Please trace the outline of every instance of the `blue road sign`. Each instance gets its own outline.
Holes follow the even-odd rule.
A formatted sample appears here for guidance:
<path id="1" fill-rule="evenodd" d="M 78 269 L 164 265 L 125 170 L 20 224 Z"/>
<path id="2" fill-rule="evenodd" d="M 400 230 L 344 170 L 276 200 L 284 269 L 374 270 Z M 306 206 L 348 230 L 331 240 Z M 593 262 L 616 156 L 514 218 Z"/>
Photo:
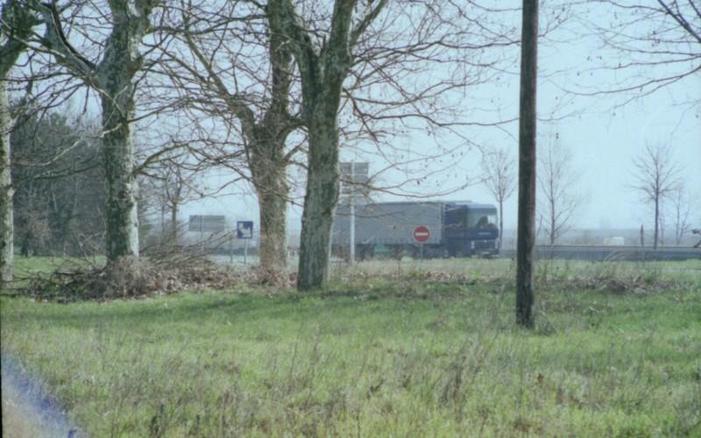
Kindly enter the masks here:
<path id="1" fill-rule="evenodd" d="M 253 221 L 237 221 L 236 233 L 238 239 L 253 239 Z"/>

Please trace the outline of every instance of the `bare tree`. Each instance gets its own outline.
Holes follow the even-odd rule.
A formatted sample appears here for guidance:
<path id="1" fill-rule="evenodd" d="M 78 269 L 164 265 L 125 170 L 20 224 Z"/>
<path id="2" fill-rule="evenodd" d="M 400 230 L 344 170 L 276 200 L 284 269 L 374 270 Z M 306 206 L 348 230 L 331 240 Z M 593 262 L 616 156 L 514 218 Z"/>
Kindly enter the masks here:
<path id="1" fill-rule="evenodd" d="M 99 131 L 94 124 L 66 116 L 64 112 L 54 111 L 36 112 L 22 105 L 21 112 L 30 114 L 19 117 L 12 133 L 12 175 L 14 192 L 15 239 L 23 254 L 50 255 L 85 255 L 103 247 L 104 220 L 102 209 L 104 202 L 104 184 L 100 165 Z"/>
<path id="2" fill-rule="evenodd" d="M 314 30 L 307 26 L 291 0 L 271 0 L 267 6 L 273 19 L 270 20 L 272 32 L 288 36 L 301 75 L 304 104 L 303 116 L 308 132 L 309 147 L 307 177 L 307 185 L 302 222 L 298 275 L 298 289 L 305 290 L 319 287 L 326 281 L 330 246 L 330 234 L 333 217 L 333 211 L 338 200 L 339 182 L 338 164 L 339 144 L 339 134 L 337 120 L 344 81 L 353 64 L 352 51 L 358 39 L 386 5 L 387 0 L 380 0 L 368 9 L 357 24 L 353 26 L 353 15 L 357 0 L 335 0 L 327 40 L 322 51 L 313 44 Z"/>
<path id="3" fill-rule="evenodd" d="M 701 71 L 701 7 L 696 0 L 640 0 L 634 1 L 612 0 L 596 0 L 592 2 L 582 2 L 582 7 L 591 8 L 592 17 L 587 25 L 601 41 L 605 50 L 604 55 L 589 58 L 595 65 L 594 70 L 602 69 L 616 72 L 616 82 L 604 90 L 597 84 L 594 91 L 583 94 L 595 95 L 625 92 L 629 96 L 625 102 L 651 94 L 670 85 L 687 81 L 695 81 Z M 688 104 L 698 105 L 699 96 L 689 95 Z"/>
<path id="4" fill-rule="evenodd" d="M 182 206 L 189 201 L 200 198 L 203 194 L 198 185 L 198 168 L 187 163 L 188 156 L 181 152 L 173 152 L 162 155 L 157 163 L 146 169 L 142 173 L 146 178 L 146 191 L 154 204 L 151 208 L 159 208 L 161 215 L 161 235 L 170 239 L 173 245 L 177 245 L 180 239 L 178 214 Z M 170 229 L 166 232 L 166 222 L 170 224 Z M 164 220 L 168 215 L 168 221 Z"/>
<path id="5" fill-rule="evenodd" d="M 499 249 L 501 249 L 503 240 L 503 227 L 504 203 L 514 192 L 516 188 L 516 177 L 514 170 L 516 164 L 512 155 L 505 148 L 495 148 L 484 153 L 482 159 L 482 168 L 484 172 L 484 184 L 492 194 L 499 205 Z"/>
<path id="6" fill-rule="evenodd" d="M 102 108 L 102 123 L 103 163 L 107 188 L 106 212 L 106 249 L 108 261 L 112 262 L 126 256 L 138 256 L 138 224 L 136 202 L 135 152 L 131 125 L 135 118 L 135 91 L 137 78 L 145 58 L 138 48 L 151 28 L 150 15 L 159 2 L 155 0 L 119 0 L 101 4 L 84 4 L 80 2 L 69 2 L 60 8 L 56 2 L 48 3 L 31 2 L 32 6 L 43 18 L 45 33 L 33 49 L 47 53 L 72 76 L 78 79 L 98 94 Z M 79 20 L 103 20 L 97 27 L 85 22 L 81 27 Z M 106 33 L 102 32 L 106 20 L 111 27 Z M 80 46 L 88 48 L 81 54 Z M 48 65 L 54 72 L 57 66 Z M 69 32 L 64 29 L 67 24 Z"/>
<path id="7" fill-rule="evenodd" d="M 430 129 L 461 125 L 446 108 L 450 107 L 443 98 L 448 92 L 462 90 L 471 84 L 484 82 L 485 78 L 477 72 L 495 66 L 495 61 L 486 59 L 489 48 L 502 48 L 515 44 L 507 28 L 493 33 L 487 28 L 488 18 L 476 15 L 487 10 L 474 2 L 461 3 L 446 1 L 337 0 L 330 4 L 309 1 L 271 0 L 265 7 L 278 18 L 270 21 L 271 31 L 285 35 L 295 58 L 301 79 L 302 107 L 301 118 L 308 137 L 307 173 L 297 286 L 301 291 L 323 286 L 327 276 L 331 223 L 338 198 L 339 178 L 338 161 L 341 134 L 363 135 L 375 142 L 384 131 L 377 128 L 378 122 L 393 121 L 406 127 L 421 123 Z M 341 130 L 338 115 L 344 113 L 358 122 L 351 128 Z M 462 126 L 472 125 L 463 121 Z"/>
<path id="8" fill-rule="evenodd" d="M 654 218 L 653 248 L 657 250 L 660 232 L 660 222 L 661 208 L 663 201 L 673 194 L 679 187 L 680 182 L 679 175 L 681 169 L 673 159 L 671 146 L 659 146 L 655 147 L 647 145 L 641 156 L 633 158 L 633 163 L 635 171 L 635 181 L 633 188 L 641 193 L 644 201 L 653 204 Z"/>
<path id="9" fill-rule="evenodd" d="M 541 197 L 541 206 L 544 211 L 543 228 L 547 235 L 549 245 L 555 245 L 559 239 L 570 227 L 572 218 L 580 202 L 580 197 L 573 190 L 578 178 L 576 170 L 573 166 L 571 151 L 562 145 L 559 139 L 559 134 L 555 133 L 552 139 L 545 143 L 538 157 L 538 180 Z"/>
<path id="10" fill-rule="evenodd" d="M 537 56 L 539 20 L 538 0 L 523 0 L 521 50 L 520 98 L 519 137 L 519 184 L 518 207 L 517 264 L 516 293 L 516 321 L 518 325 L 529 328 L 534 327 L 535 319 L 533 312 L 534 303 L 533 275 L 535 244 L 536 169 L 537 99 Z"/>
<path id="11" fill-rule="evenodd" d="M 11 282 L 13 277 L 13 265 L 14 255 L 13 242 L 14 238 L 13 217 L 13 192 L 11 176 L 11 154 L 10 139 L 11 121 L 10 110 L 4 83 L 0 87 L 0 166 L 2 166 L 0 176 L 0 222 L 0 284 L 5 284 Z M 4 62 L 8 58 L 3 47 L 0 57 Z M 0 72 L 5 78 L 4 72 Z M 4 65 L 0 68 L 5 69 Z"/>
<path id="12" fill-rule="evenodd" d="M 239 134 L 240 140 L 229 137 L 220 142 L 229 167 L 251 182 L 258 194 L 261 218 L 261 264 L 266 271 L 284 266 L 285 209 L 288 197 L 287 167 L 295 162 L 306 169 L 308 187 L 318 187 L 319 160 L 294 157 L 297 150 L 305 151 L 305 142 L 286 146 L 286 140 L 294 130 L 307 136 L 310 145 L 326 135 L 314 139 L 310 127 L 336 120 L 329 134 L 337 140 L 327 151 L 333 159 L 328 164 L 327 175 L 335 175 L 341 136 L 348 143 L 361 139 L 370 140 L 380 147 L 382 136 L 400 130 L 394 124 L 409 128 L 412 119 L 437 126 L 454 122 L 440 98 L 443 93 L 486 80 L 475 71 L 493 63 L 483 61 L 483 53 L 490 45 L 483 40 L 467 44 L 454 36 L 478 38 L 464 30 L 470 22 L 459 5 L 434 1 L 397 2 L 395 13 L 379 14 L 394 2 L 337 2 L 298 1 L 232 2 L 221 8 L 203 3 L 185 2 L 171 27 L 184 48 L 169 47 L 170 57 L 166 74 L 185 95 L 183 100 L 193 112 L 220 119 L 227 133 Z M 311 233 L 325 241 L 325 224 L 330 224 L 334 204 L 322 209 L 324 214 L 309 214 L 323 221 L 305 220 Z M 302 250 L 301 265 L 315 264 L 321 267 L 316 281 L 324 281 L 327 262 L 309 262 L 309 254 L 326 259 L 328 250 L 317 251 Z M 442 69 L 455 68 L 444 75 L 432 74 L 432 81 L 424 81 L 418 77 L 428 69 L 419 63 L 442 63 Z M 513 44 L 506 30 L 484 37 L 490 42 L 503 35 L 502 47 Z M 357 26 L 350 42 L 338 37 L 345 31 L 334 26 Z M 347 59 L 333 58 L 345 49 L 330 47 L 341 42 L 352 52 Z M 465 26 L 436 12 L 450 9 Z M 332 201 L 332 197 L 320 198 L 315 194 L 309 207 Z M 413 88 L 396 80 L 412 75 L 416 77 Z M 287 10 L 293 11 L 298 20 L 295 26 L 290 25 Z M 385 143 L 379 155 L 386 159 L 391 146 Z M 415 23 L 417 32 L 405 32 L 407 23 Z M 474 53 L 469 57 L 455 55 L 469 48 Z M 345 10 L 334 22 L 334 11 Z M 323 107 L 326 103 L 336 100 L 331 109 Z M 403 6 L 413 8 L 413 13 L 402 10 Z M 219 164 L 224 160 L 211 156 Z M 207 142 L 213 143 L 208 131 Z M 343 61 L 335 66 L 333 59 Z"/>
<path id="13" fill-rule="evenodd" d="M 32 27 L 37 23 L 35 18 L 28 12 L 24 3 L 18 0 L 8 0 L 2 7 L 0 23 L 0 167 L 0 285 L 13 280 L 13 242 L 14 238 L 13 221 L 13 191 L 11 175 L 11 155 L 10 134 L 13 128 L 13 124 L 6 84 L 9 78 L 9 74 L 20 56 L 26 49 L 25 41 L 32 31 Z"/>
<path id="14" fill-rule="evenodd" d="M 671 200 L 673 209 L 674 227 L 674 236 L 676 245 L 681 245 L 685 234 L 689 232 L 691 228 L 690 218 L 691 208 L 691 199 L 681 181 L 677 189 L 673 194 Z"/>
<path id="15" fill-rule="evenodd" d="M 269 22 L 280 18 L 262 5 L 251 5 L 246 2 L 231 2 L 222 7 L 205 2 L 197 3 L 183 1 L 180 8 L 169 13 L 170 31 L 181 45 L 170 45 L 165 52 L 165 63 L 161 66 L 168 79 L 182 96 L 178 98 L 189 110 L 189 119 L 216 118 L 224 125 L 227 136 L 214 145 L 210 133 L 196 139 L 207 149 L 194 152 L 208 162 L 225 166 L 251 182 L 258 196 L 260 224 L 260 269 L 270 275 L 286 269 L 286 228 L 289 193 L 287 170 L 298 147 L 287 148 L 287 137 L 301 124 L 292 111 L 293 58 L 289 48 L 280 33 L 269 31 Z"/>

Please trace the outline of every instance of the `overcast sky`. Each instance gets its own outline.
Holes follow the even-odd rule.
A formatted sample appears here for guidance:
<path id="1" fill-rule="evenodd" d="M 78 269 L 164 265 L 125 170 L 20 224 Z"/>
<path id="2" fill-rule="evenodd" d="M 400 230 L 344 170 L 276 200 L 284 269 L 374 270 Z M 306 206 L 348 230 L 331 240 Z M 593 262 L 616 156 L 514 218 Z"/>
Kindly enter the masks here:
<path id="1" fill-rule="evenodd" d="M 562 145 L 572 150 L 573 164 L 579 175 L 577 187 L 572 188 L 583 198 L 573 224 L 581 228 L 631 228 L 652 222 L 651 210 L 631 188 L 634 172 L 631 160 L 640 154 L 646 145 L 672 145 L 674 157 L 683 168 L 683 179 L 690 192 L 695 209 L 692 218 L 701 227 L 701 108 L 679 102 L 701 99 L 701 75 L 688 78 L 648 96 L 637 98 L 622 107 L 615 106 L 623 100 L 635 96 L 635 92 L 624 95 L 589 97 L 575 97 L 563 90 L 574 80 L 595 85 L 613 83 L 626 73 L 606 71 L 593 73 L 588 71 L 586 58 L 602 53 L 594 40 L 587 38 L 569 38 L 563 42 L 546 41 L 541 47 L 539 59 L 540 82 L 539 95 L 539 116 L 548 119 L 552 116 L 564 117 L 556 121 L 546 120 L 539 124 L 540 133 L 559 132 Z M 250 219 L 257 223 L 258 215 L 256 199 L 247 186 L 241 185 L 226 196 L 191 203 L 183 209 L 183 220 L 189 214 L 223 214 L 239 219 Z M 507 118 L 518 113 L 518 75 L 503 75 L 500 82 L 478 90 L 465 104 L 493 102 Z M 459 159 L 447 157 L 455 162 L 449 171 L 434 176 L 424 184 L 426 194 L 435 193 L 465 176 L 473 179 L 479 172 L 480 156 L 478 150 L 465 148 L 465 155 Z M 483 144 L 510 148 L 515 154 L 517 150 L 517 123 L 506 126 L 506 133 L 496 129 L 465 129 L 460 133 Z M 482 185 L 472 185 L 462 190 L 437 198 L 485 202 L 495 202 Z M 420 154 L 436 149 L 435 140 L 421 135 L 395 139 Z M 374 173 L 384 166 L 369 155 L 365 156 L 355 151 L 342 151 L 342 160 L 370 161 L 370 172 Z M 506 204 L 505 227 L 514 228 L 516 224 L 516 195 Z M 292 207 L 290 217 L 290 232 L 295 233 L 300 229 L 301 207 Z M 212 175 L 206 183 L 213 186 L 228 179 L 227 174 Z M 449 136 L 442 137 L 447 143 L 459 144 L 461 139 Z M 446 160 L 439 162 L 427 161 L 427 166 L 443 167 Z M 384 181 L 391 184 L 402 175 L 395 175 Z M 378 200 L 390 199 L 387 195 L 377 195 Z M 555 106 L 564 101 L 570 102 L 566 107 Z M 561 75 L 551 76 L 555 71 L 564 71 Z"/>

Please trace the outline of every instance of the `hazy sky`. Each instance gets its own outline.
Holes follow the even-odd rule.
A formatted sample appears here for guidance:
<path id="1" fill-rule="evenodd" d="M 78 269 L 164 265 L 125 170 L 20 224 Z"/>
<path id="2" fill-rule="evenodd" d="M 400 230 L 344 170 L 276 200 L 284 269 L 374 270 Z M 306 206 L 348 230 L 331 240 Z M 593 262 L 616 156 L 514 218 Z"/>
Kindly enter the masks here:
<path id="1" fill-rule="evenodd" d="M 560 121 L 555 125 L 561 137 L 561 143 L 572 149 L 574 165 L 580 174 L 576 190 L 583 199 L 576 218 L 576 226 L 587 228 L 627 228 L 651 223 L 650 209 L 641 202 L 639 194 L 631 189 L 634 172 L 631 159 L 640 154 L 646 144 L 673 144 L 674 156 L 683 168 L 683 178 L 695 201 L 696 214 L 692 218 L 701 221 L 701 119 L 698 110 L 683 114 L 674 107 L 668 93 L 664 92 L 613 112 L 584 114 Z M 213 214 L 224 214 L 257 221 L 257 202 L 249 188 L 242 186 L 237 189 L 235 194 L 189 204 L 183 211 L 185 215 L 199 213 L 204 210 Z M 490 193 L 481 185 L 477 184 L 442 198 L 493 202 Z M 480 154 L 473 150 L 459 168 L 471 174 L 479 170 Z M 516 223 L 516 195 L 505 206 L 505 226 L 512 229 Z M 290 229 L 299 229 L 300 208 L 291 208 Z M 701 96 L 701 80 L 689 91 Z M 224 182 L 229 178 L 225 175 L 211 180 L 209 184 L 216 185 L 215 179 Z M 504 145 L 517 152 L 517 143 Z M 545 123 L 540 123 L 543 128 L 550 129 Z"/>
<path id="2" fill-rule="evenodd" d="M 570 38 L 564 42 L 546 42 L 542 45 L 539 60 L 540 81 L 539 96 L 539 117 L 570 115 L 555 121 L 542 121 L 539 126 L 540 133 L 559 132 L 562 145 L 572 150 L 573 164 L 579 175 L 577 186 L 573 188 L 583 200 L 574 221 L 574 226 L 586 228 L 628 228 L 651 223 L 650 209 L 640 201 L 640 196 L 631 189 L 634 171 L 631 161 L 647 145 L 672 144 L 675 159 L 683 166 L 683 178 L 695 204 L 692 219 L 701 227 L 701 108 L 678 103 L 701 98 L 701 75 L 686 79 L 646 97 L 641 97 L 622 107 L 614 106 L 634 94 L 592 97 L 573 97 L 562 90 L 576 80 L 593 85 L 612 83 L 626 72 L 588 72 L 586 58 L 601 53 L 593 40 L 585 38 Z M 233 190 L 234 194 L 191 203 L 183 209 L 183 220 L 190 214 L 224 214 L 237 218 L 258 221 L 257 203 L 249 188 L 243 185 Z M 499 82 L 479 90 L 465 105 L 493 102 L 500 107 L 505 118 L 516 115 L 518 110 L 518 75 L 506 74 Z M 461 173 L 474 178 L 479 171 L 480 155 L 475 149 L 467 152 L 446 174 L 436 176 L 425 184 L 425 194 L 435 193 L 442 186 L 462 177 Z M 517 151 L 517 123 L 506 126 L 507 135 L 495 129 L 463 130 L 462 134 L 483 144 L 496 145 Z M 493 202 L 489 193 L 479 184 L 439 198 Z M 417 135 L 409 138 L 396 138 L 419 154 L 436 148 L 426 136 Z M 506 205 L 505 224 L 507 228 L 515 227 L 516 198 L 515 194 Z M 341 158 L 370 161 L 371 174 L 384 165 L 374 161 L 373 157 L 345 151 Z M 290 217 L 290 231 L 295 234 L 300 228 L 301 207 L 292 207 Z M 214 185 L 227 179 L 226 175 L 209 177 L 208 184 Z M 565 101 L 571 102 L 553 114 L 556 104 Z M 458 144 L 461 140 L 447 136 L 446 142 Z M 550 76 L 554 71 L 564 71 L 561 75 Z M 426 165 L 441 167 L 440 162 Z M 388 196 L 376 196 L 381 200 Z"/>

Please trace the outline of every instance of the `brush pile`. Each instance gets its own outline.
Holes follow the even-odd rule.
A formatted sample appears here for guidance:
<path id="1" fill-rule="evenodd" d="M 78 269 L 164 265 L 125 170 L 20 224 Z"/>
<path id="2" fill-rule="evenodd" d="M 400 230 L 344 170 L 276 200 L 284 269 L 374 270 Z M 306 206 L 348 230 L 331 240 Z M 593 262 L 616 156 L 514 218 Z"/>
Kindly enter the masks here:
<path id="1" fill-rule="evenodd" d="M 106 300 L 120 298 L 132 298 L 173 293 L 184 290 L 225 289 L 249 280 L 250 274 L 228 270 L 204 258 L 172 259 L 166 258 L 153 260 L 148 258 L 124 257 L 103 267 L 75 267 L 67 269 L 59 269 L 47 276 L 37 276 L 31 279 L 23 292 L 36 299 L 66 302 L 81 300 Z"/>

